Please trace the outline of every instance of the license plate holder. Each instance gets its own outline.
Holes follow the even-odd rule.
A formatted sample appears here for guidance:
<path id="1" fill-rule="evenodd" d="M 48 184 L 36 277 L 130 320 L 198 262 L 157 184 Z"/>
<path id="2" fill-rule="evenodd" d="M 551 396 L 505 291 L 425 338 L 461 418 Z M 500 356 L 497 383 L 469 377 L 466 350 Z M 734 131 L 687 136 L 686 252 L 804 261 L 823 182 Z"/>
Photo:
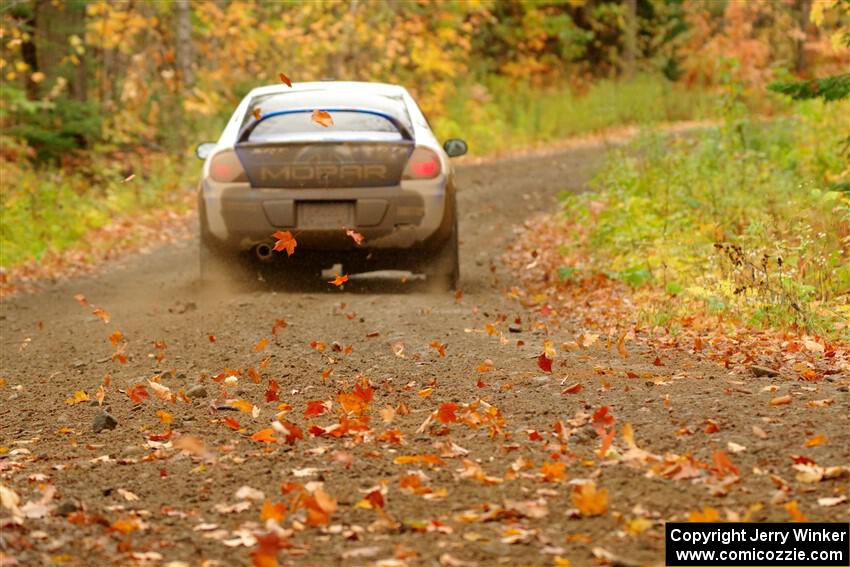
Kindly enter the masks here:
<path id="1" fill-rule="evenodd" d="M 299 228 L 312 229 L 340 229 L 354 226 L 354 203 L 350 202 L 298 202 L 297 207 L 297 222 Z"/>

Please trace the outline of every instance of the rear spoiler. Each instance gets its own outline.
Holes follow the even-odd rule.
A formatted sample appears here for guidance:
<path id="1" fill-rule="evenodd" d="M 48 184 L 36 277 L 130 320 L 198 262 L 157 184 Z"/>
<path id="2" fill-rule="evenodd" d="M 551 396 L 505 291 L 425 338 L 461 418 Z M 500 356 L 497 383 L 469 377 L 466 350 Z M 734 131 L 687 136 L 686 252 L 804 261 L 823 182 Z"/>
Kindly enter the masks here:
<path id="1" fill-rule="evenodd" d="M 412 142 L 414 139 L 412 133 L 403 123 L 396 118 L 386 113 L 374 110 L 347 108 L 340 108 L 325 108 L 320 110 L 333 114 L 335 112 L 346 112 L 368 114 L 381 117 L 392 123 L 394 127 L 398 130 L 404 140 Z M 274 116 L 303 113 L 312 113 L 314 109 L 294 109 L 271 112 L 267 114 L 263 114 L 259 120 L 255 120 L 244 126 L 237 136 L 236 144 L 241 144 L 247 142 L 254 129 L 263 121 Z"/>

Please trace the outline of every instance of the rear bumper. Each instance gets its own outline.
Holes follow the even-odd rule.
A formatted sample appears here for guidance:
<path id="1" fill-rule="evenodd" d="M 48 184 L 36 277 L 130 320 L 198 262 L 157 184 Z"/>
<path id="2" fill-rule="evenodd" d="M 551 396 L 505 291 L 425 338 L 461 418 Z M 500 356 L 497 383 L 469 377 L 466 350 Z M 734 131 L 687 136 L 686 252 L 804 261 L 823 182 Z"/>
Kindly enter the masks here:
<path id="1" fill-rule="evenodd" d="M 220 184 L 204 179 L 199 189 L 199 205 L 202 235 L 209 243 L 221 248 L 237 251 L 249 250 L 258 244 L 272 240 L 271 234 L 278 230 L 288 230 L 295 234 L 300 248 L 318 250 L 389 249 L 429 248 L 445 241 L 451 233 L 454 193 L 450 179 L 441 176 L 433 180 L 403 181 L 401 186 L 331 189 L 256 189 L 242 183 Z M 328 225 L 316 226 L 315 218 L 308 222 L 303 204 L 335 203 L 348 212 L 345 220 L 339 219 L 340 226 Z M 365 245 L 359 247 L 344 233 L 350 227 L 365 236 Z"/>

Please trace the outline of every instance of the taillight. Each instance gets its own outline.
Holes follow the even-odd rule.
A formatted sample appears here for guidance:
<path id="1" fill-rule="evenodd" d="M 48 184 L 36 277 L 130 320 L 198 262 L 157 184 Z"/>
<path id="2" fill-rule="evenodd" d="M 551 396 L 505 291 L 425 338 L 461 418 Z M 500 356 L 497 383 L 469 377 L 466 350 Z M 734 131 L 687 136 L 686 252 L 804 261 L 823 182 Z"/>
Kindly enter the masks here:
<path id="1" fill-rule="evenodd" d="M 210 175 L 214 181 L 223 183 L 234 182 L 247 181 L 247 177 L 240 161 L 233 151 L 224 151 L 215 155 L 210 165 Z"/>
<path id="2" fill-rule="evenodd" d="M 436 177 L 441 173 L 441 166 L 439 158 L 436 153 L 429 149 L 422 147 L 416 147 L 408 161 L 403 176 L 404 179 L 428 179 Z"/>

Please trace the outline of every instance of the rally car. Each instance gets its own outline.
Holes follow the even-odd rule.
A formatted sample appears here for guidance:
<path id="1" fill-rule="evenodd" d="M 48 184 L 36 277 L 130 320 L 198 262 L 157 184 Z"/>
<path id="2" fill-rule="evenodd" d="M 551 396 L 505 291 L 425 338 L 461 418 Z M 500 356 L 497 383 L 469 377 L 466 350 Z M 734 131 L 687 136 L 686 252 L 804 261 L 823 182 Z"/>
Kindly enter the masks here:
<path id="1" fill-rule="evenodd" d="M 305 275 L 340 263 L 347 274 L 391 269 L 412 271 L 446 289 L 456 288 L 459 275 L 456 191 L 450 158 L 467 152 L 466 142 L 453 138 L 440 145 L 421 110 L 404 87 L 381 83 L 324 81 L 260 87 L 251 91 L 239 104 L 217 142 L 198 145 L 196 154 L 205 161 L 198 192 L 203 279 L 212 279 L 250 257 L 255 268 L 275 262 L 284 274 Z M 298 244 L 291 255 L 275 251 L 274 235 L 289 232 Z"/>

